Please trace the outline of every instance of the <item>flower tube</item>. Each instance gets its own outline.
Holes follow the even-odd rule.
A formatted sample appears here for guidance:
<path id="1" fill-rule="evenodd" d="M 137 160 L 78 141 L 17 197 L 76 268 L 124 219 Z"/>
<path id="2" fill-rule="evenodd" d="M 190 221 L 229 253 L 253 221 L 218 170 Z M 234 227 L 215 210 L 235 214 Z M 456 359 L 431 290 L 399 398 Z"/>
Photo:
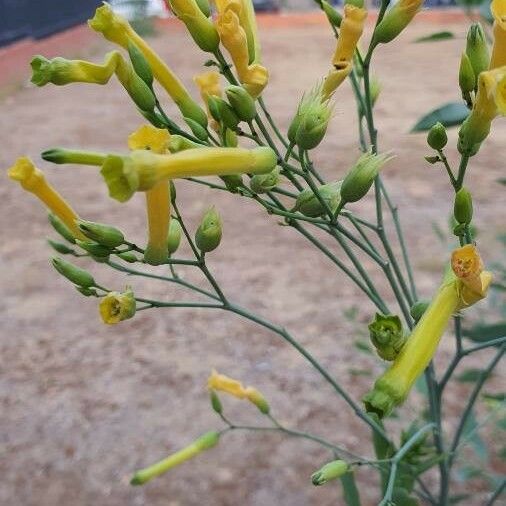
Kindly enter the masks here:
<path id="1" fill-rule="evenodd" d="M 506 0 L 492 0 L 491 5 L 491 10 L 494 20 L 494 41 L 489 69 L 492 69 L 506 65 Z"/>
<path id="2" fill-rule="evenodd" d="M 159 181 L 170 179 L 217 175 L 231 175 L 241 173 L 249 173 L 256 174 L 270 172 L 276 166 L 277 158 L 274 152 L 269 148 L 263 147 L 253 149 L 235 148 L 206 148 L 190 149 L 168 155 L 160 155 L 144 150 L 136 150 L 124 157 L 113 155 L 109 156 L 104 163 L 101 172 L 108 186 L 110 196 L 120 202 L 124 202 L 130 199 L 134 192 L 150 190 Z"/>
<path id="3" fill-rule="evenodd" d="M 166 261 L 168 257 L 168 235 L 170 220 L 170 188 L 169 181 L 163 179 L 146 192 L 146 203 L 148 222 L 148 242 L 144 254 L 144 260 L 151 265 L 159 265 Z M 167 130 L 158 129 L 150 125 L 143 125 L 136 131 L 129 136 L 128 143 L 129 148 L 133 150 L 142 149 L 149 150 L 154 153 L 163 154 L 168 151 L 168 144 L 170 136 Z"/>
<path id="4" fill-rule="evenodd" d="M 117 44 L 126 49 L 128 48 L 128 42 L 132 41 L 144 55 L 150 66 L 155 78 L 166 91 L 176 104 L 184 117 L 192 119 L 205 127 L 207 124 L 207 118 L 204 112 L 192 98 L 182 83 L 172 71 L 154 51 L 133 29 L 126 19 L 113 11 L 109 4 L 105 3 L 100 7 L 96 9 L 95 16 L 87 22 L 91 28 L 97 32 L 101 33 L 108 40 Z"/>
<path id="5" fill-rule="evenodd" d="M 46 180 L 43 172 L 37 168 L 28 157 L 21 157 L 16 162 L 8 171 L 8 175 L 11 179 L 19 182 L 24 189 L 32 193 L 42 201 L 66 226 L 71 231 L 75 238 L 85 239 L 85 237 L 79 229 L 75 222 L 80 218 L 71 207 L 63 198 Z"/>

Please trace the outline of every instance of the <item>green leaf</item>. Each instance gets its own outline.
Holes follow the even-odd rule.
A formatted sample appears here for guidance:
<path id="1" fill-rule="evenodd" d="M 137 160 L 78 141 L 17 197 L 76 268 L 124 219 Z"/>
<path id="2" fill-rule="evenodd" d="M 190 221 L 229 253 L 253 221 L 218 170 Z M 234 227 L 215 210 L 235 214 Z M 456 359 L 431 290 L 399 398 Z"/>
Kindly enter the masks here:
<path id="1" fill-rule="evenodd" d="M 468 108 L 463 104 L 459 102 L 451 102 L 434 110 L 420 118 L 419 120 L 412 129 L 411 132 L 419 132 L 428 131 L 435 123 L 440 122 L 446 127 L 457 126 L 461 124 L 465 120 L 469 113 Z"/>
<path id="2" fill-rule="evenodd" d="M 455 38 L 454 34 L 452 32 L 448 31 L 439 31 L 441 32 L 436 32 L 432 34 L 420 37 L 414 40 L 415 43 L 428 42 L 438 41 L 451 39 Z"/>
<path id="3" fill-rule="evenodd" d="M 482 372 L 482 369 L 473 368 L 469 368 L 464 371 L 456 377 L 457 381 L 465 383 L 473 383 L 477 381 L 481 376 Z"/>
<path id="4" fill-rule="evenodd" d="M 482 343 L 486 342 L 493 339 L 498 338 L 506 334 L 506 322 L 498 322 L 500 323 L 488 324 L 482 324 L 480 323 L 476 324 L 470 328 L 465 329 L 463 333 L 465 337 L 475 342 Z"/>
<path id="5" fill-rule="evenodd" d="M 341 483 L 343 487 L 343 498 L 347 506 L 361 506 L 360 498 L 358 490 L 355 481 L 353 472 L 348 472 L 340 477 Z"/>

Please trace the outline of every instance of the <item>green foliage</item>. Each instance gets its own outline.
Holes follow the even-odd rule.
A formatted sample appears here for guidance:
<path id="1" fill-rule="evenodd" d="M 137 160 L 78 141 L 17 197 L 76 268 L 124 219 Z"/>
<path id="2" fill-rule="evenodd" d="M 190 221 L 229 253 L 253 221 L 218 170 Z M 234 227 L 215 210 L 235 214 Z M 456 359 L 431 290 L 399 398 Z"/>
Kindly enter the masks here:
<path id="1" fill-rule="evenodd" d="M 418 43 L 427 42 L 437 42 L 443 40 L 454 39 L 455 37 L 456 36 L 452 33 L 454 32 L 446 31 L 441 31 L 433 33 L 432 34 L 420 37 L 414 40 L 414 42 Z"/>
<path id="2" fill-rule="evenodd" d="M 446 127 L 460 126 L 469 114 L 468 108 L 463 104 L 459 102 L 451 102 L 437 108 L 420 118 L 411 131 L 415 132 L 429 131 L 438 121 Z"/>

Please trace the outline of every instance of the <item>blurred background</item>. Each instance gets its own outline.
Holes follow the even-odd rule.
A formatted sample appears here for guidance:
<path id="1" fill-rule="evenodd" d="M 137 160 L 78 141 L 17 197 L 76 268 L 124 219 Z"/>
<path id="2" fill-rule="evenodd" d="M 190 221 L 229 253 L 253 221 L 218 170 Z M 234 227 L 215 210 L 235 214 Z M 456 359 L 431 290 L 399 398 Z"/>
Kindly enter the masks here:
<path id="1" fill-rule="evenodd" d="M 276 336 L 230 314 L 188 309 L 144 311 L 119 326 L 105 327 L 99 319 L 96 299 L 85 299 L 52 270 L 46 237 L 55 237 L 41 205 L 4 176 L 0 183 L 0 276 L 2 280 L 0 320 L 0 505 L 199 506 L 327 506 L 341 504 L 339 485 L 313 488 L 308 476 L 329 458 L 318 446 L 274 434 L 230 433 L 216 448 L 140 489 L 128 486 L 128 474 L 173 452 L 205 431 L 222 426 L 209 406 L 205 383 L 212 367 L 264 392 L 278 418 L 288 427 L 315 432 L 360 454 L 371 456 L 368 432 L 303 359 Z M 5 169 L 20 155 L 30 155 L 83 218 L 118 225 L 133 242 L 145 242 L 145 206 L 139 194 L 126 205 L 111 201 L 98 173 L 93 168 L 52 166 L 41 161 L 39 152 L 57 146 L 114 151 L 126 150 L 126 137 L 144 121 L 114 78 L 107 86 L 81 84 L 37 89 L 29 83 L 29 61 L 34 54 L 101 61 L 111 45 L 85 26 L 99 1 L 0 0 L 0 162 Z M 220 248 L 209 257 L 210 267 L 231 299 L 288 328 L 359 400 L 383 368 L 368 348 L 366 327 L 374 310 L 351 284 L 300 237 L 249 201 L 182 181 L 177 183 L 178 201 L 190 229 L 194 231 L 205 208 L 214 204 L 223 216 L 224 238 Z M 400 211 L 421 297 L 429 297 L 439 282 L 442 267 L 455 243 L 448 224 L 453 202 L 447 176 L 423 160 L 429 153 L 424 134 L 409 133 L 421 116 L 443 104 L 461 100 L 456 76 L 470 18 L 479 17 L 479 1 L 465 9 L 448 1 L 433 0 L 396 42 L 377 51 L 373 71 L 383 87 L 376 108 L 380 147 L 397 155 L 384 172 L 384 179 Z M 263 98 L 285 132 L 303 93 L 327 72 L 335 43 L 325 18 L 311 0 L 262 0 L 257 3 L 263 59 L 272 76 Z M 468 185 L 473 191 L 478 239 L 485 263 L 503 273 L 505 236 L 503 191 L 505 122 L 497 121 L 484 147 L 471 163 Z M 504 471 L 504 411 L 491 402 L 479 403 L 453 478 L 462 504 L 481 506 Z M 182 24 L 173 19 L 161 1 L 112 1 L 130 19 L 197 97 L 193 79 L 209 56 L 198 51 Z M 335 114 L 324 142 L 314 151 L 314 161 L 328 179 L 339 179 L 357 157 L 355 105 L 347 82 L 336 95 Z M 477 340 L 504 334 L 504 293 L 494 290 L 488 299 L 466 313 L 466 337 Z M 445 431 L 452 431 L 471 389 L 469 380 L 494 354 L 490 349 L 465 360 L 445 399 Z M 122 277 L 93 262 L 82 262 L 102 283 L 120 290 L 129 282 L 140 295 L 170 300 L 182 295 L 169 285 Z M 255 410 L 233 399 L 223 399 L 230 419 L 252 424 L 264 423 Z M 377 504 L 377 476 L 365 468 L 358 473 L 364 506 Z M 405 426 L 424 409 L 420 393 L 415 391 L 392 424 Z M 491 378 L 484 391 L 492 399 L 504 391 L 504 368 Z M 453 354 L 452 335 L 443 340 L 435 363 L 440 371 Z M 449 129 L 449 159 L 456 163 L 456 129 Z M 356 208 L 366 216 L 374 214 L 374 202 L 368 198 Z M 415 42 L 438 31 L 452 35 L 436 42 Z M 380 274 L 364 259 L 381 291 L 387 293 Z M 176 107 L 160 93 L 169 116 L 179 118 Z M 180 275 L 199 284 L 204 282 L 192 272 L 181 268 Z M 436 487 L 436 477 L 427 475 L 429 485 Z M 191 254 L 183 245 L 178 257 Z"/>

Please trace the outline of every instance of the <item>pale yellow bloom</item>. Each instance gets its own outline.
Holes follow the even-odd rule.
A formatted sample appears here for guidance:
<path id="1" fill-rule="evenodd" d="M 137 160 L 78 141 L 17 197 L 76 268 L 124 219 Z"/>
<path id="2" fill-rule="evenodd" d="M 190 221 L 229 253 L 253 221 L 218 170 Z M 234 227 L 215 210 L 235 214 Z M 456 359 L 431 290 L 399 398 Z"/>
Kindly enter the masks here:
<path id="1" fill-rule="evenodd" d="M 144 260 L 151 265 L 159 265 L 166 261 L 168 257 L 168 234 L 170 223 L 170 187 L 168 181 L 162 180 L 146 192 L 146 202 L 148 221 L 148 243 L 145 249 Z M 170 136 L 167 130 L 156 128 L 150 125 L 143 125 L 128 137 L 128 145 L 130 149 L 135 150 L 143 149 L 152 151 L 154 153 L 163 154 L 167 153 Z"/>
<path id="2" fill-rule="evenodd" d="M 491 10 L 494 20 L 494 41 L 491 59 L 489 68 L 492 69 L 506 65 L 506 0 L 492 0 L 491 5 Z"/>
<path id="3" fill-rule="evenodd" d="M 32 193 L 42 201 L 69 229 L 76 238 L 86 239 L 75 223 L 79 218 L 77 214 L 63 198 L 46 180 L 43 172 L 37 168 L 28 157 L 21 157 L 16 162 L 8 171 L 8 175 L 11 179 L 19 182 L 24 189 Z"/>
<path id="4" fill-rule="evenodd" d="M 217 71 L 207 71 L 196 75 L 193 79 L 200 91 L 201 97 L 205 105 L 208 116 L 209 122 L 213 129 L 217 131 L 219 130 L 219 125 L 212 117 L 209 110 L 208 101 L 210 96 L 222 97 L 222 89 L 220 83 L 220 73 Z"/>
<path id="5" fill-rule="evenodd" d="M 353 56 L 364 28 L 364 24 L 367 17 L 367 10 L 348 4 L 344 7 L 344 15 L 336 48 L 332 61 L 334 68 L 327 76 L 324 82 L 322 91 L 324 100 L 329 99 L 335 91 L 351 72 L 353 64 Z"/>
<path id="6" fill-rule="evenodd" d="M 100 301 L 99 308 L 100 314 L 104 323 L 107 324 L 116 324 L 120 322 L 133 317 L 136 311 L 136 303 L 133 291 L 129 288 L 124 292 L 110 292 Z"/>

